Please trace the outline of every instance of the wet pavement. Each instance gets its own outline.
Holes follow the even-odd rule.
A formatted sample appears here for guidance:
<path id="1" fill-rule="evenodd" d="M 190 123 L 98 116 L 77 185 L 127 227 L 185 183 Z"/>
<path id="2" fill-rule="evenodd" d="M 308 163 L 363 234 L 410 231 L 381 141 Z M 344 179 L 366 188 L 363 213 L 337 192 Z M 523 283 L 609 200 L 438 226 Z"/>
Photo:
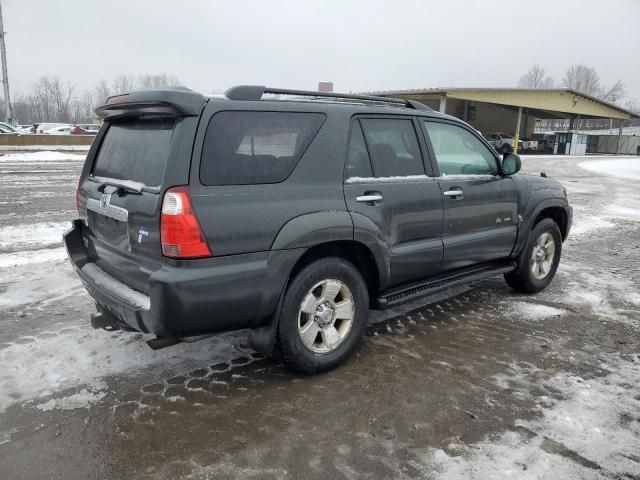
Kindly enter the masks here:
<path id="1" fill-rule="evenodd" d="M 561 268 L 550 288 L 536 295 L 516 294 L 499 278 L 461 288 L 432 300 L 373 315 L 363 346 L 347 364 L 327 374 L 307 378 L 288 371 L 277 359 L 264 359 L 246 346 L 246 332 L 232 333 L 153 352 L 144 345 L 142 334 L 96 332 L 87 325 L 93 306 L 65 259 L 58 236 L 74 213 L 74 191 L 81 161 L 0 161 L 0 388 L 0 479 L 101 479 L 248 478 L 273 479 L 494 478 L 551 478 L 556 475 L 577 478 L 640 478 L 640 181 L 602 176 L 580 168 L 576 159 L 525 158 L 524 171 L 545 173 L 564 182 L 575 210 L 574 231 L 564 246 Z"/>

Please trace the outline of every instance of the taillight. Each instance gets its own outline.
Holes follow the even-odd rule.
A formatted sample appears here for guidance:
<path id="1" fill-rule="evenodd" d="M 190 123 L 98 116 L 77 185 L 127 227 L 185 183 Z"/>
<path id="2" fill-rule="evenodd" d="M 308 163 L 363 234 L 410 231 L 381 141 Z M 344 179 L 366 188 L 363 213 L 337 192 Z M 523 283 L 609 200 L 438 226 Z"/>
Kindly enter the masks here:
<path id="1" fill-rule="evenodd" d="M 163 255 L 172 258 L 197 258 L 210 257 L 211 253 L 191 204 L 188 187 L 184 186 L 170 188 L 164 195 L 161 214 L 161 242 Z"/>

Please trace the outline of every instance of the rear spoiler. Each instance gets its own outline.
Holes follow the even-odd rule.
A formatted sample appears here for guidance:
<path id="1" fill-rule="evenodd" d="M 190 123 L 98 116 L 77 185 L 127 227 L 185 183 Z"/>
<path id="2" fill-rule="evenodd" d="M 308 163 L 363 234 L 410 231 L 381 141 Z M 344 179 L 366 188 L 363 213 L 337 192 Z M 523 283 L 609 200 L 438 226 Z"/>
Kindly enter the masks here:
<path id="1" fill-rule="evenodd" d="M 135 90 L 129 93 L 109 97 L 104 105 L 95 109 L 97 115 L 105 120 L 109 120 L 117 117 L 148 114 L 183 116 L 195 116 L 200 114 L 208 98 L 200 94 L 184 87 L 161 89 L 147 89 Z"/>

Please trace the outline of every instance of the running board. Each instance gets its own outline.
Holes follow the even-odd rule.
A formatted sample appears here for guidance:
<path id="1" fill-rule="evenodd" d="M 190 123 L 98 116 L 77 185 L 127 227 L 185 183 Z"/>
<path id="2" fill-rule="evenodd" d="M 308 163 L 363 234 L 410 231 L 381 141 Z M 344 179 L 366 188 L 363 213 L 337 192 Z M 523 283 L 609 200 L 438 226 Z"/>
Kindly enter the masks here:
<path id="1" fill-rule="evenodd" d="M 437 280 L 433 280 L 422 283 L 415 283 L 402 287 L 391 290 L 374 300 L 374 308 L 378 310 L 383 310 L 390 307 L 440 292 L 449 288 L 465 284 L 472 282 L 486 279 L 513 271 L 516 267 L 516 262 L 511 262 L 506 264 L 496 265 L 478 270 L 467 272 Z"/>

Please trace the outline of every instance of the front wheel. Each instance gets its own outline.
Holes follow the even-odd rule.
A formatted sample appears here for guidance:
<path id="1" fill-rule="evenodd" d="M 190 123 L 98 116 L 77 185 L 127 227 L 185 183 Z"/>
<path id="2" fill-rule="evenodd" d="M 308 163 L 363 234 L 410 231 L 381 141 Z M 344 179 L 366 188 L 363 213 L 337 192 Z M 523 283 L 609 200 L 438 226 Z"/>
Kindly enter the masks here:
<path id="1" fill-rule="evenodd" d="M 294 369 L 307 374 L 311 374 L 332 369 L 342 363 L 351 355 L 362 339 L 368 320 L 369 297 L 365 282 L 357 269 L 344 259 L 331 257 L 314 261 L 302 269 L 291 281 L 284 298 L 278 326 L 278 339 L 281 352 L 286 363 Z"/>
<path id="2" fill-rule="evenodd" d="M 562 237 L 557 223 L 551 219 L 546 218 L 538 222 L 532 230 L 525 248 L 519 257 L 517 268 L 513 271 L 505 275 L 505 279 L 510 286 L 516 290 L 527 293 L 534 293 L 542 290 L 549 285 L 556 273 L 560 260 L 562 245 Z"/>

